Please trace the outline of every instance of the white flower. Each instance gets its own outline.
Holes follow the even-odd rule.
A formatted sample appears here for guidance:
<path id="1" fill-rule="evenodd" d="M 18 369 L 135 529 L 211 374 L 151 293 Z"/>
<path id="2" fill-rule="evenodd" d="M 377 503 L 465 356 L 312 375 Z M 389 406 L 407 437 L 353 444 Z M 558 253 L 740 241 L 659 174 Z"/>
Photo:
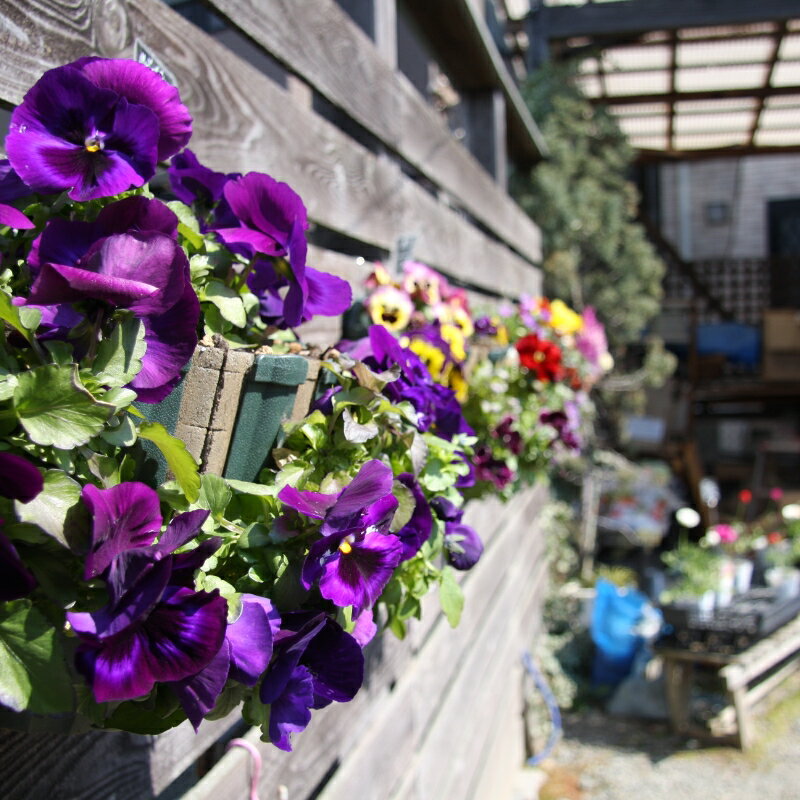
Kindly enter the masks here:
<path id="1" fill-rule="evenodd" d="M 695 509 L 688 507 L 682 507 L 676 511 L 676 519 L 681 526 L 688 529 L 692 529 L 696 527 L 700 524 L 701 520 L 700 514 Z"/>
<path id="2" fill-rule="evenodd" d="M 800 504 L 792 503 L 784 506 L 781 510 L 781 513 L 785 521 L 793 521 L 800 520 Z"/>
<path id="3" fill-rule="evenodd" d="M 719 545 L 721 541 L 721 538 L 718 532 L 712 528 L 707 531 L 704 537 L 704 543 L 708 546 L 713 547 Z"/>

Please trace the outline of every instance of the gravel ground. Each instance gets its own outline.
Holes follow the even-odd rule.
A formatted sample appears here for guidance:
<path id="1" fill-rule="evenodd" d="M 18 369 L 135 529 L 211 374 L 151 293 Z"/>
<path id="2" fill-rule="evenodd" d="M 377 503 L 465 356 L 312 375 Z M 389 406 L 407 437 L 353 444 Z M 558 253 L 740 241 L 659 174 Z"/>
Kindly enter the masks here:
<path id="1" fill-rule="evenodd" d="M 544 785 L 539 789 L 539 800 L 798 800 L 800 796 L 800 675 L 795 675 L 771 696 L 767 713 L 756 716 L 756 745 L 746 754 L 729 747 L 712 747 L 672 735 L 665 723 L 615 718 L 597 710 L 567 715 L 564 720 L 564 735 L 550 758 L 542 764 Z"/>

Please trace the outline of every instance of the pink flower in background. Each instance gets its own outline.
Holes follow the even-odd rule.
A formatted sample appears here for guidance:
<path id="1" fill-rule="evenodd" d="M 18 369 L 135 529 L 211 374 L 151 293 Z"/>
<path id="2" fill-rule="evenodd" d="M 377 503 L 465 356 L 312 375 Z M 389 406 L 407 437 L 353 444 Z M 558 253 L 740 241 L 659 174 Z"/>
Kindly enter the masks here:
<path id="1" fill-rule="evenodd" d="M 736 541 L 739 537 L 739 533 L 733 526 L 723 523 L 721 524 L 717 524 L 713 529 L 718 535 L 722 543 L 731 543 Z"/>
<path id="2" fill-rule="evenodd" d="M 779 502 L 783 498 L 784 494 L 783 490 L 779 487 L 775 487 L 769 490 L 769 498 L 775 502 Z"/>

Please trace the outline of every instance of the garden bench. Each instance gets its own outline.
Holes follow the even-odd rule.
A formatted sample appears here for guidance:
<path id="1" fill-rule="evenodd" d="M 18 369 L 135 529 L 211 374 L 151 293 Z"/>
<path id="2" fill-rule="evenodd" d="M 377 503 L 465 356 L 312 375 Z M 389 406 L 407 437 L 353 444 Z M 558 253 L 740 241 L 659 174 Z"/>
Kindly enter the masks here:
<path id="1" fill-rule="evenodd" d="M 723 680 L 736 720 L 736 733 L 731 736 L 713 737 L 718 741 L 724 740 L 745 750 L 752 745 L 752 708 L 788 676 L 800 667 L 800 615 L 770 635 L 737 654 L 723 654 L 674 648 L 660 649 L 658 654 L 663 658 L 668 708 L 671 724 L 676 733 L 707 738 L 711 735 L 708 730 L 692 725 L 690 711 L 690 698 L 696 664 L 718 669 L 718 676 Z"/>

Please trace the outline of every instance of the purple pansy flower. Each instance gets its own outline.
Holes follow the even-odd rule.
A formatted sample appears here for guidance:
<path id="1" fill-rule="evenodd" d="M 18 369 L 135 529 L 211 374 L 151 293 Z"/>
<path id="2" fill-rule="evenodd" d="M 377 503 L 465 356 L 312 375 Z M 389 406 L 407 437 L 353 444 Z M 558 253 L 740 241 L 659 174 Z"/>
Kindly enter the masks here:
<path id="1" fill-rule="evenodd" d="M 97 87 L 114 91 L 128 102 L 146 107 L 155 114 L 158 124 L 157 158 L 161 161 L 169 158 L 183 149 L 190 139 L 192 130 L 192 118 L 180 99 L 178 90 L 155 71 L 136 61 L 127 59 L 106 59 L 95 57 L 84 57 L 68 65 L 77 69 Z"/>
<path id="2" fill-rule="evenodd" d="M 275 638 L 275 658 L 263 680 L 260 689 L 260 700 L 270 705 L 269 736 L 274 745 L 285 751 L 291 751 L 291 734 L 304 730 L 311 718 L 311 709 L 323 708 L 333 701 L 346 702 L 354 697 L 363 682 L 364 660 L 362 651 L 357 641 L 323 613 L 294 612 L 283 615 L 280 631 Z"/>
<path id="3" fill-rule="evenodd" d="M 579 433 L 580 415 L 577 404 L 568 400 L 563 411 L 557 410 L 553 411 L 545 410 L 540 413 L 540 422 L 555 428 L 556 436 L 553 442 L 561 441 L 567 449 L 578 450 L 582 447 Z"/>
<path id="4" fill-rule="evenodd" d="M 368 365 L 379 370 L 386 370 L 397 364 L 402 372 L 398 379 L 386 385 L 384 392 L 393 402 L 407 401 L 411 403 L 418 415 L 417 428 L 423 432 L 431 429 L 442 438 L 451 439 L 457 433 L 474 433 L 463 417 L 462 410 L 453 390 L 436 383 L 419 357 L 408 348 L 403 348 L 391 333 L 381 325 L 372 325 L 368 332 L 373 355 L 365 360 Z"/>
<path id="5" fill-rule="evenodd" d="M 180 371 L 193 354 L 197 339 L 196 328 L 200 313 L 199 302 L 191 285 L 189 266 L 185 253 L 176 241 L 177 217 L 162 202 L 141 197 L 131 197 L 104 207 L 94 222 L 52 220 L 33 244 L 28 261 L 35 278 L 27 300 L 33 305 L 52 305 L 93 299 L 133 311 L 144 322 L 147 350 L 142 360 L 143 368 L 130 384 L 142 402 L 158 402 L 168 394 L 180 378 Z"/>
<path id="6" fill-rule="evenodd" d="M 0 495 L 24 503 L 30 502 L 43 490 L 43 476 L 36 467 L 24 458 L 13 453 L 0 452 Z M 13 600 L 27 595 L 37 584 L 36 579 L 23 563 L 13 544 L 0 529 L 0 601 Z M 5 522 L 0 518 L 0 528 Z"/>
<path id="7" fill-rule="evenodd" d="M 475 448 L 473 463 L 475 470 L 475 476 L 477 480 L 489 482 L 495 485 L 500 491 L 514 479 L 514 472 L 505 462 L 495 458 L 490 447 L 483 444 Z"/>
<path id="8" fill-rule="evenodd" d="M 197 534 L 209 511 L 190 511 L 174 518 L 156 544 L 151 543 L 160 530 L 157 492 L 142 484 L 121 484 L 108 490 L 87 486 L 83 496 L 94 516 L 91 547 L 86 566 L 86 575 L 100 575 L 108 582 L 109 604 L 94 612 L 69 612 L 66 617 L 82 642 L 76 652 L 76 666 L 90 684 L 97 702 L 128 700 L 147 695 L 156 683 L 181 681 L 204 670 L 221 651 L 227 627 L 227 601 L 215 592 L 196 592 L 190 586 L 193 572 L 219 546 L 219 540 L 211 540 L 184 554 L 172 554 Z"/>
<path id="9" fill-rule="evenodd" d="M 503 419 L 491 433 L 493 437 L 500 440 L 514 455 L 518 455 L 522 452 L 523 446 L 523 442 L 520 433 L 512 428 L 514 421 L 513 417 L 508 416 Z"/>
<path id="10" fill-rule="evenodd" d="M 12 167 L 7 159 L 0 159 L 0 225 L 6 225 L 18 229 L 31 229 L 35 227 L 34 223 L 20 211 L 8 203 L 13 201 L 31 195 L 31 190 L 19 177 Z"/>
<path id="11" fill-rule="evenodd" d="M 100 88 L 73 66 L 66 65 L 46 72 L 26 94 L 22 103 L 12 114 L 6 146 L 10 162 L 23 181 L 38 192 L 53 193 L 67 190 L 71 199 L 81 201 L 114 195 L 133 187 L 140 187 L 155 174 L 159 134 L 158 118 L 149 107 L 129 102 L 115 91 Z"/>
<path id="12" fill-rule="evenodd" d="M 410 490 L 415 500 L 414 510 L 408 522 L 396 533 L 403 546 L 402 560 L 406 560 L 416 555 L 422 545 L 429 539 L 433 524 L 433 517 L 423 491 L 414 477 L 411 473 L 403 473 L 397 476 L 396 480 Z"/>
<path id="13" fill-rule="evenodd" d="M 272 657 L 274 637 L 280 629 L 280 617 L 268 599 L 250 594 L 242 594 L 241 599 L 242 609 L 239 617 L 227 627 L 222 645 L 218 653 L 204 669 L 192 676 L 170 684 L 177 695 L 193 727 L 197 730 L 204 716 L 213 709 L 228 680 L 231 679 L 250 687 L 254 686 L 267 668 Z"/>
<path id="14" fill-rule="evenodd" d="M 173 157 L 167 170 L 171 188 L 176 197 L 184 203 L 191 206 L 195 203 L 210 207 L 218 203 L 223 197 L 223 193 L 226 183 L 230 180 L 240 178 L 240 174 L 233 173 L 227 174 L 215 171 L 201 164 L 193 151 L 188 148 Z"/>
<path id="15" fill-rule="evenodd" d="M 444 536 L 445 552 L 448 562 L 458 570 L 467 570 L 472 568 L 480 558 L 483 552 L 483 543 L 474 528 L 462 522 L 464 511 L 446 498 L 440 496 L 433 499 L 431 505 L 439 518 L 445 521 L 445 531 Z"/>
<path id="16" fill-rule="evenodd" d="M 250 257 L 260 254 L 277 260 L 258 259 L 247 283 L 261 300 L 262 317 L 270 323 L 284 327 L 294 327 L 317 314 L 335 316 L 344 312 L 351 303 L 352 293 L 346 281 L 306 266 L 307 247 L 305 232 L 308 227 L 307 212 L 301 199 L 288 185 L 262 173 L 251 172 L 236 180 L 229 180 L 224 187 L 224 197 L 239 222 L 238 226 L 215 227 L 217 234 L 229 246 L 244 249 Z"/>
<path id="17" fill-rule="evenodd" d="M 341 492 L 330 494 L 299 490 L 286 485 L 279 493 L 278 498 L 289 507 L 307 516 L 323 520 L 320 539 L 311 545 L 302 569 L 302 583 L 306 589 L 318 582 L 321 595 L 339 607 L 353 606 L 356 613 L 365 608 L 373 606 L 402 557 L 403 546 L 397 537 L 389 533 L 389 526 L 399 503 L 392 493 L 392 470 L 375 459 L 363 465 L 351 483 Z"/>

